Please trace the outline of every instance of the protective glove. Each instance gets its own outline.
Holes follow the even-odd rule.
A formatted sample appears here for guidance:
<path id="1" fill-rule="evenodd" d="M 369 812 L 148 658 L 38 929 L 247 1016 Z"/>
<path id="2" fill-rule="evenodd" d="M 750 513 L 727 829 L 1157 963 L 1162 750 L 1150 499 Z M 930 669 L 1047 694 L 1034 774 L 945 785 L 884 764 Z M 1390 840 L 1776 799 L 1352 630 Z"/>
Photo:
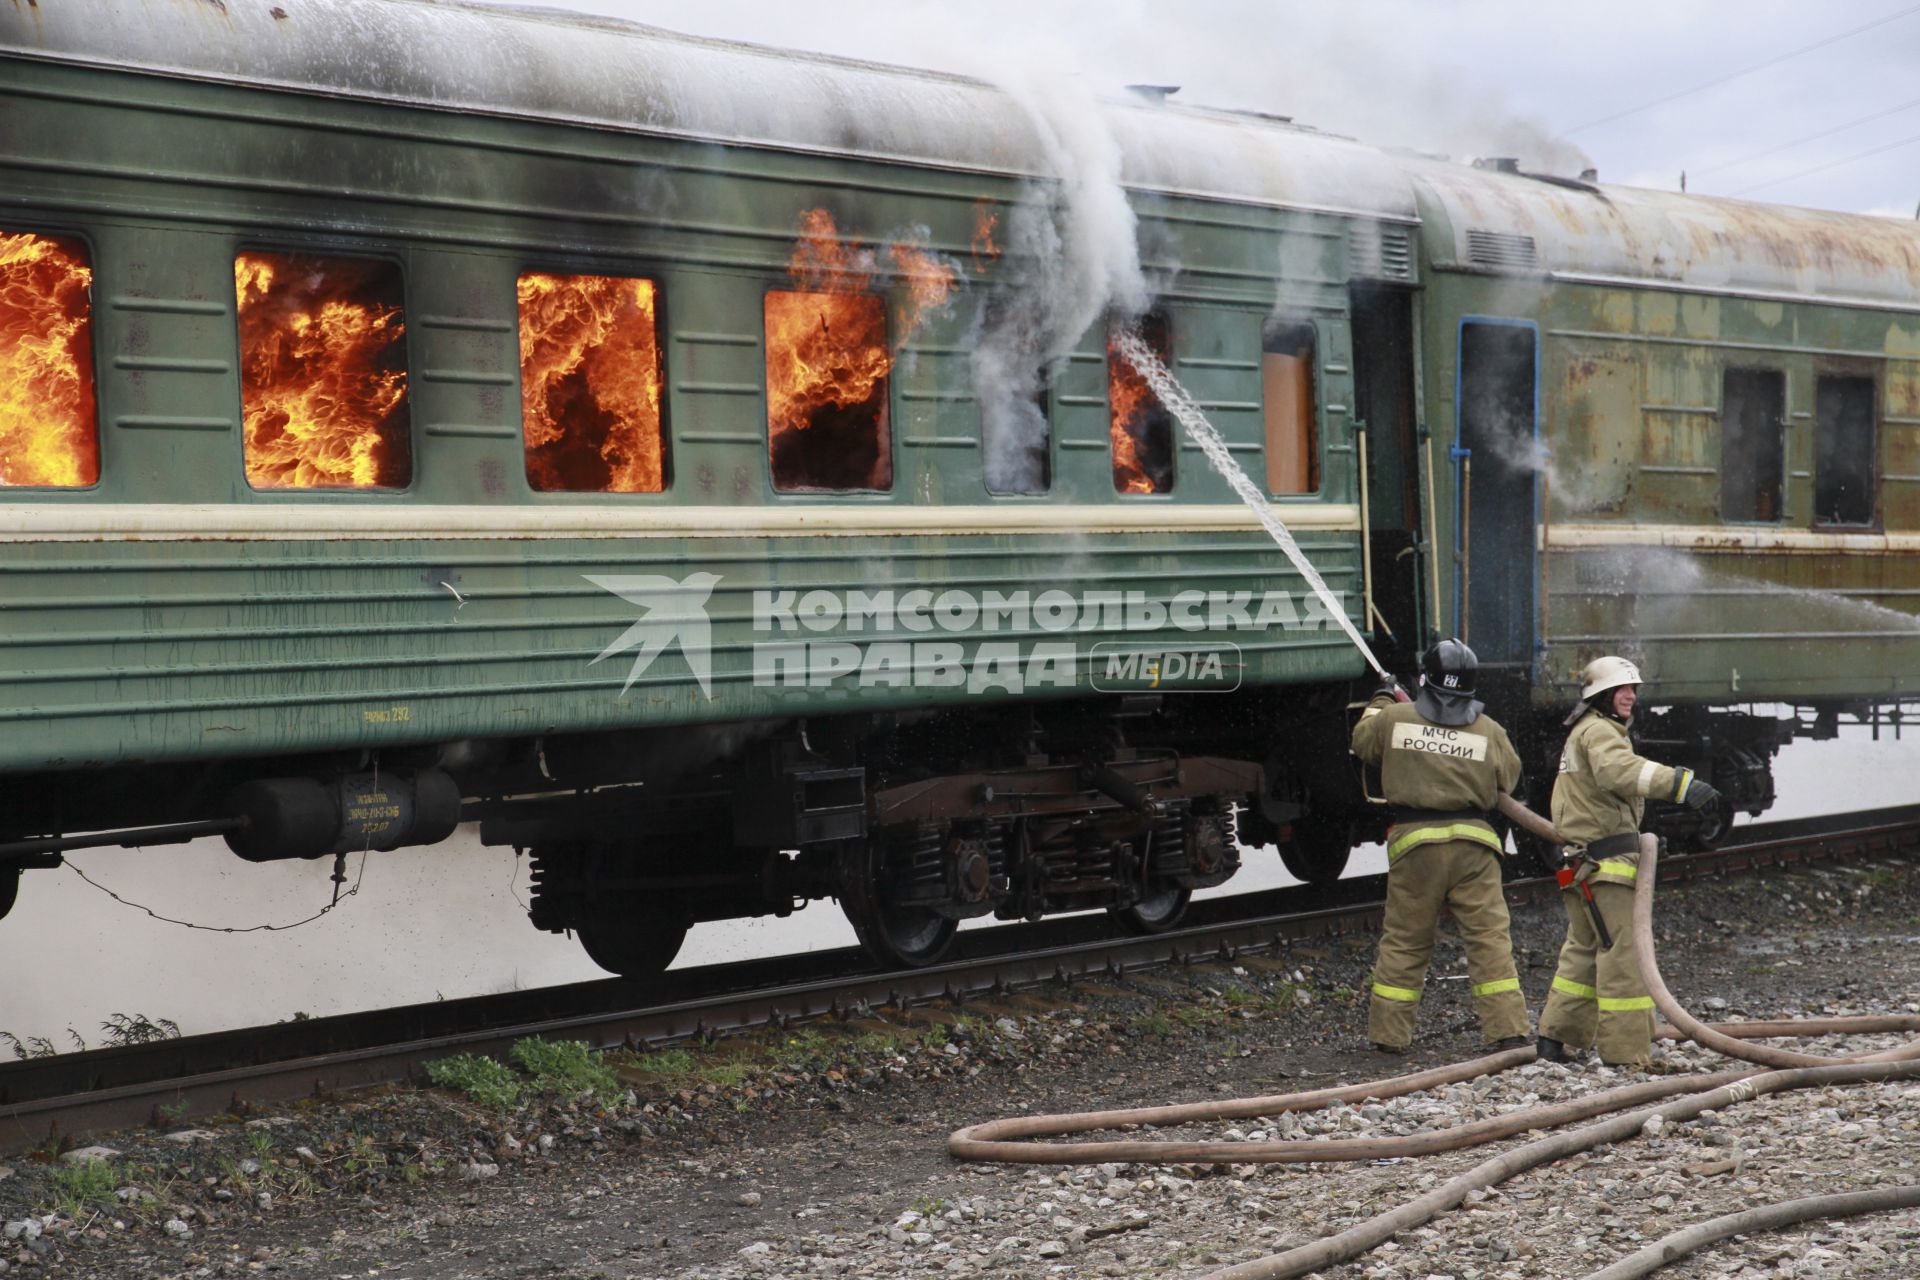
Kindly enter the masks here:
<path id="1" fill-rule="evenodd" d="M 1397 702 L 1406 702 L 1411 700 L 1399 683 L 1394 679 L 1388 676 L 1374 692 L 1374 698 L 1385 697 Z"/>
<path id="2" fill-rule="evenodd" d="M 1696 776 L 1689 780 L 1686 790 L 1681 798 L 1684 803 L 1696 811 L 1702 811 L 1712 808 L 1720 801 L 1720 793 L 1710 785 Z"/>

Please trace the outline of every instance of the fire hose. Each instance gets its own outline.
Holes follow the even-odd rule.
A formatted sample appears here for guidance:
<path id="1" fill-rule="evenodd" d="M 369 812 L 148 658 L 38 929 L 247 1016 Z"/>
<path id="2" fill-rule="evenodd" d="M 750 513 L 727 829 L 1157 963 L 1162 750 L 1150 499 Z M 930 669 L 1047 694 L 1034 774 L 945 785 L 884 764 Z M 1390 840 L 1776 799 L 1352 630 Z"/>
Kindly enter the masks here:
<path id="1" fill-rule="evenodd" d="M 1036 1144 L 1026 1139 L 1121 1129 L 1273 1116 L 1370 1098 L 1396 1097 L 1524 1065 L 1537 1056 L 1531 1045 L 1382 1081 L 1285 1095 L 1069 1114 L 1009 1117 L 963 1128 L 950 1135 L 947 1149 L 957 1159 L 1013 1163 L 1088 1164 L 1111 1161 L 1235 1164 L 1373 1160 L 1441 1153 L 1605 1115 L 1613 1118 L 1536 1140 L 1482 1163 L 1400 1207 L 1314 1243 L 1217 1271 L 1206 1280 L 1272 1280 L 1303 1275 L 1350 1259 L 1463 1203 L 1469 1193 L 1489 1188 L 1529 1169 L 1636 1135 L 1653 1114 L 1677 1122 L 1779 1091 L 1840 1084 L 1920 1078 L 1920 1040 L 1880 1053 L 1827 1058 L 1744 1043 L 1761 1037 L 1920 1030 L 1920 1016 L 1894 1015 L 1707 1025 L 1695 1019 L 1674 999 L 1659 973 L 1652 933 L 1652 896 L 1658 857 L 1656 841 L 1645 835 L 1634 897 L 1633 924 L 1644 985 L 1673 1026 L 1660 1029 L 1668 1037 L 1690 1039 L 1732 1058 L 1784 1069 L 1764 1073 L 1738 1070 L 1649 1081 L 1434 1132 L 1392 1138 L 1174 1142 L 1132 1139 Z M 1904 1187 L 1764 1206 L 1688 1228 L 1616 1263 L 1588 1280 L 1628 1280 L 1728 1235 L 1819 1217 L 1920 1203 L 1920 1188 Z M 1557 844 L 1552 824 L 1502 794 L 1500 809 L 1512 822 Z"/>

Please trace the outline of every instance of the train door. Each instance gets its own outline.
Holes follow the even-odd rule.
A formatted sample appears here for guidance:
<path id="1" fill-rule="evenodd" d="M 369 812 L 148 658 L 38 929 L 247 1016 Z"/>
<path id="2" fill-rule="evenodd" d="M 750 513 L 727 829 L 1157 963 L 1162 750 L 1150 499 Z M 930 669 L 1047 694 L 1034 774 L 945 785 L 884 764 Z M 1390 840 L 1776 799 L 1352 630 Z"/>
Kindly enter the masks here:
<path id="1" fill-rule="evenodd" d="M 1413 293 L 1406 288 L 1356 281 L 1350 291 L 1355 391 L 1355 419 L 1366 427 L 1371 570 L 1374 616 L 1368 619 L 1380 655 L 1393 669 L 1410 669 L 1422 645 L 1420 504 L 1412 307 Z"/>
<path id="2" fill-rule="evenodd" d="M 1453 456 L 1456 500 L 1453 631 L 1476 651 L 1482 665 L 1529 666 L 1533 657 L 1538 473 L 1538 386 L 1537 329 L 1531 322 L 1479 317 L 1462 320 L 1459 335 Z"/>

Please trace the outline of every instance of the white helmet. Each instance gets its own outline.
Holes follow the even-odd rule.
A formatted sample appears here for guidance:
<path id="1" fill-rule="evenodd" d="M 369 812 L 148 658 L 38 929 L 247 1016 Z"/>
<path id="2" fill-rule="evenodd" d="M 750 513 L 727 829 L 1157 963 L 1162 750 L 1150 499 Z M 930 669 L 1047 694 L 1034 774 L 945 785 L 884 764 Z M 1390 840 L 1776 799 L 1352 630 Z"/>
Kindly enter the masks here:
<path id="1" fill-rule="evenodd" d="M 1598 658 L 1588 664 L 1581 674 L 1583 686 L 1582 701 L 1590 701 L 1606 691 L 1627 685 L 1643 684 L 1642 676 L 1635 664 L 1621 657 L 1608 655 Z"/>

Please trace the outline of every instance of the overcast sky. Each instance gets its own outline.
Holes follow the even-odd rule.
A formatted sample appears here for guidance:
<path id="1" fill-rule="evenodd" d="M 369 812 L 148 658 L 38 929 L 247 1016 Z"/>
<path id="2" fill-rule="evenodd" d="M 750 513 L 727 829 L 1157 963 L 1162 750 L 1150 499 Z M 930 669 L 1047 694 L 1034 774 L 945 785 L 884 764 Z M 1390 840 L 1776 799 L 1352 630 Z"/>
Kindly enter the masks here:
<path id="1" fill-rule="evenodd" d="M 1182 101 L 1264 110 L 1374 142 L 1414 146 L 1455 156 L 1519 155 L 1528 166 L 1570 172 L 1593 164 L 1604 181 L 1675 189 L 1683 169 L 1693 192 L 1912 218 L 1920 201 L 1920 5 L 1903 0 L 1634 0 L 1559 4 L 1537 0 L 1348 0 L 1338 4 L 1243 0 L 755 0 L 563 0 L 554 7 L 613 15 L 682 31 L 981 74 L 1005 59 L 1034 60 L 1103 88 L 1139 83 L 1180 84 Z"/>

